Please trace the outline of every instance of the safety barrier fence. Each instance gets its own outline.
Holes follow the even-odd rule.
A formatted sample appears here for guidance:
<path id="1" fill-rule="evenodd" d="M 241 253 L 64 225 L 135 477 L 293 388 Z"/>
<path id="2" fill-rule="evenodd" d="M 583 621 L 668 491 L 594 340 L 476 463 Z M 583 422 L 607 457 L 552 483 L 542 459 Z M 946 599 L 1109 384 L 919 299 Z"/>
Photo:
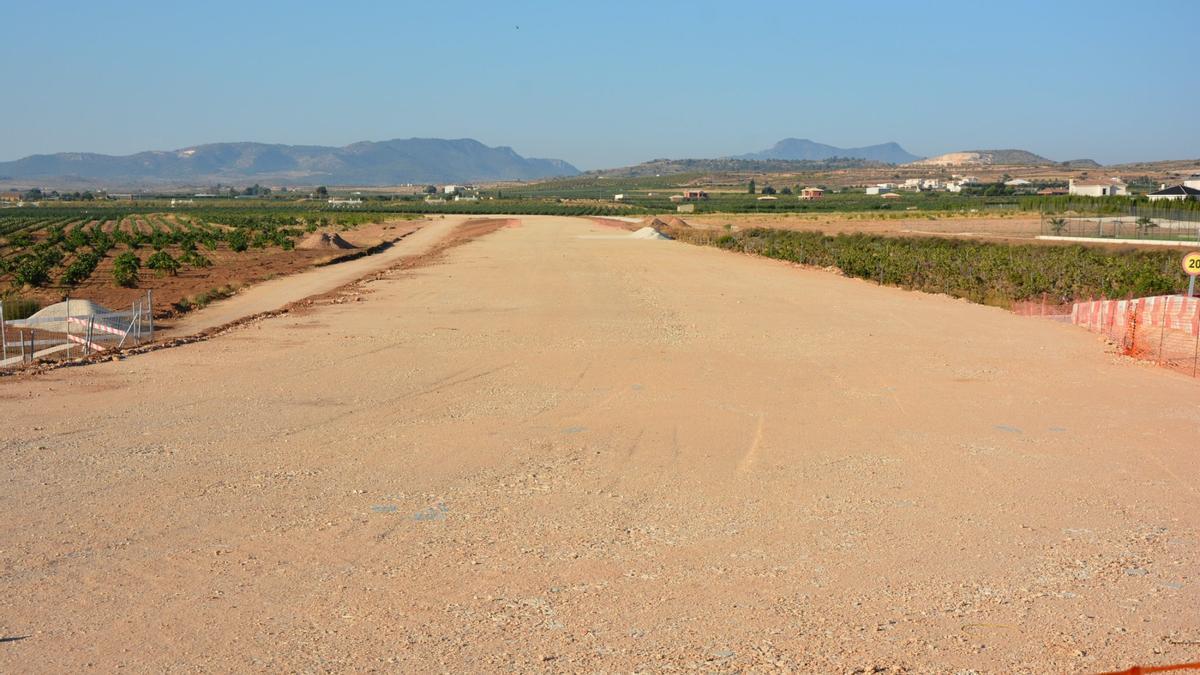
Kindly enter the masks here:
<path id="1" fill-rule="evenodd" d="M 97 312 L 91 303 L 67 301 L 51 307 L 49 312 L 18 320 L 5 320 L 2 301 L 0 303 L 0 368 L 18 368 L 38 361 L 66 359 L 119 349 L 144 343 L 153 339 L 154 330 L 152 297 L 149 293 L 144 297 L 132 303 L 129 310 Z M 73 311 L 72 304 L 82 309 Z"/>
<path id="2" fill-rule="evenodd" d="M 1126 355 L 1155 362 L 1160 365 L 1196 377 L 1200 374 L 1200 298 L 1177 295 L 1166 295 L 1120 300 L 1105 299 L 1074 303 L 1071 313 L 1071 322 L 1106 337 Z"/>

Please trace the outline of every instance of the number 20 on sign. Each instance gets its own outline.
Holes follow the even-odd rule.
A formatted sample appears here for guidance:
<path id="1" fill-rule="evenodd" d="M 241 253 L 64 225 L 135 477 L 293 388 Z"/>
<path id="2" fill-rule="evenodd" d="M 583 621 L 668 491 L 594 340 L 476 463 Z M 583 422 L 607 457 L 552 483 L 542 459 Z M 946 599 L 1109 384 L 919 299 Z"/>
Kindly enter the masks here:
<path id="1" fill-rule="evenodd" d="M 1189 275 L 1188 297 L 1194 296 L 1195 285 L 1197 276 L 1200 275 L 1200 251 L 1194 251 L 1186 254 L 1183 259 L 1182 264 L 1185 273 Z"/>

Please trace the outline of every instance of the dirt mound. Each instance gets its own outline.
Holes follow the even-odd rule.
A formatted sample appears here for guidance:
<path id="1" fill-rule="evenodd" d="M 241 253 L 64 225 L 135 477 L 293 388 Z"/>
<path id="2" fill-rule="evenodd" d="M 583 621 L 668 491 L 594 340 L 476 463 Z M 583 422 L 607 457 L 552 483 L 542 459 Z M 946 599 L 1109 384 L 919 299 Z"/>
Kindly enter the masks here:
<path id="1" fill-rule="evenodd" d="M 656 230 L 660 230 L 668 226 L 668 224 L 656 217 L 648 216 L 642 220 L 643 226 L 652 228 Z"/>
<path id="2" fill-rule="evenodd" d="M 639 239 L 667 240 L 671 238 L 652 227 L 648 226 L 640 229 L 630 234 L 628 238 Z"/>
<path id="3" fill-rule="evenodd" d="M 338 249 L 353 249 L 357 247 L 345 240 L 338 233 L 322 232 L 314 232 L 296 245 L 296 249 L 307 250 Z"/>
<path id="4" fill-rule="evenodd" d="M 691 226 L 685 221 L 683 219 L 676 217 L 670 217 L 666 222 L 668 226 L 676 228 L 685 229 L 690 229 Z"/>

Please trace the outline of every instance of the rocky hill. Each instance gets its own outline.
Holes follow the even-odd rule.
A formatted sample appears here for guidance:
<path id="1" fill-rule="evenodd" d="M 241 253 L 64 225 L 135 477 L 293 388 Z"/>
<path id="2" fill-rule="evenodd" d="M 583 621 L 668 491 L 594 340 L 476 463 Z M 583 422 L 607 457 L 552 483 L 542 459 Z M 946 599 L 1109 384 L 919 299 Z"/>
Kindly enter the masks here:
<path id="1" fill-rule="evenodd" d="M 92 182 L 101 185 L 140 183 L 169 184 L 216 182 L 254 182 L 307 185 L 389 185 L 424 182 L 466 182 L 492 180 L 521 180 L 579 174 L 576 168 L 563 160 L 524 158 L 509 147 L 490 147 L 472 139 L 445 140 L 412 138 L 375 142 L 362 142 L 340 147 L 245 143 L 215 143 L 168 151 L 147 151 L 124 157 L 89 153 L 65 153 L 32 156 L 0 164 L 0 179 L 17 180 Z"/>

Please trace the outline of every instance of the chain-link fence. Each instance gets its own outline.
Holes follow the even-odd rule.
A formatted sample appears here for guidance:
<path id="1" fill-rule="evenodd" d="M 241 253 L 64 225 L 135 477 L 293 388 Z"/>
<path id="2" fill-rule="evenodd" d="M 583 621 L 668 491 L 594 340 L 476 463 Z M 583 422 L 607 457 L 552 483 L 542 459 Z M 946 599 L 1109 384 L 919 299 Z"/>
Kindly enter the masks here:
<path id="1" fill-rule="evenodd" d="M 1131 205 L 1122 212 L 1090 210 L 1085 207 L 1054 212 L 1041 212 L 1040 217 L 1040 229 L 1043 236 L 1091 238 L 1105 240 L 1143 240 L 1168 243 L 1175 242 L 1182 244 L 1200 242 L 1200 210 L 1179 207 L 1170 202 Z"/>
<path id="2" fill-rule="evenodd" d="M 1071 322 L 1104 336 L 1118 347 L 1124 354 L 1156 363 L 1194 377 L 1200 376 L 1200 298 L 1176 295 L 1116 300 L 1099 300 L 1075 303 L 1071 315 Z"/>
<path id="3" fill-rule="evenodd" d="M 17 368 L 39 361 L 65 359 L 116 350 L 153 340 L 154 327 L 151 295 L 147 293 L 146 297 L 133 302 L 127 311 L 111 311 L 84 300 L 69 300 L 49 306 L 29 317 L 16 320 L 5 320 L 4 303 L 0 300 L 0 368 Z"/>

